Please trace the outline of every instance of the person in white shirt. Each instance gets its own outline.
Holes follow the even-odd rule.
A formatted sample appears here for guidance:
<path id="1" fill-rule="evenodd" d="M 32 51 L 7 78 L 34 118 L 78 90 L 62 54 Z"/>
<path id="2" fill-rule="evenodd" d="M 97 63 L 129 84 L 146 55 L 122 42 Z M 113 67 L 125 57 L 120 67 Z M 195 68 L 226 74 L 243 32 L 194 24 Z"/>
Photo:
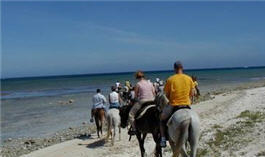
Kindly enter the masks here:
<path id="1" fill-rule="evenodd" d="M 130 99 L 129 104 L 133 104 L 132 105 L 136 102 L 135 95 L 135 87 L 132 87 L 131 91 L 130 89 L 129 99 L 129 101 Z"/>
<path id="2" fill-rule="evenodd" d="M 119 94 L 116 92 L 116 88 L 117 87 L 113 86 L 111 88 L 112 91 L 109 95 L 109 105 L 110 103 L 109 109 L 116 108 L 118 109 L 120 106 L 120 102 L 121 102 Z"/>
<path id="3" fill-rule="evenodd" d="M 119 81 L 116 81 L 116 90 L 118 91 L 121 87 L 121 85 Z"/>
<path id="4" fill-rule="evenodd" d="M 102 108 L 105 109 L 106 101 L 107 103 L 105 96 L 101 94 L 101 90 L 99 89 L 96 90 L 97 94 L 94 95 L 92 99 L 93 105 L 91 111 L 91 117 L 90 121 L 93 122 L 94 112 L 94 110 L 98 108 Z"/>

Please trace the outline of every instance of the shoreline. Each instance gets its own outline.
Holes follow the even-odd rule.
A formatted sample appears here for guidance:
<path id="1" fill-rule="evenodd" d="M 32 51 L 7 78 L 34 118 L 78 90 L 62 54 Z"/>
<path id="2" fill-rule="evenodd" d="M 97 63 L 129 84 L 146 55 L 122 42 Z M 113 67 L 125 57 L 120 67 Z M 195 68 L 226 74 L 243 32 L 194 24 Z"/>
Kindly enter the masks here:
<path id="1" fill-rule="evenodd" d="M 3 155 L 3 157 L 14 157 L 19 156 L 50 146 L 67 141 L 75 139 L 89 138 L 95 131 L 95 127 L 94 124 L 90 124 L 84 123 L 80 125 L 82 126 L 76 127 L 70 127 L 61 131 L 57 132 L 51 136 L 46 137 L 42 138 L 26 138 L 8 139 L 4 141 L 3 142 L 1 148 L 1 155 Z M 252 89 L 260 87 L 265 87 L 265 81 L 264 80 L 260 81 L 243 83 L 239 83 L 233 87 L 227 88 L 222 88 L 209 92 L 203 94 L 195 104 L 209 100 L 214 99 L 216 95 L 227 95 L 231 93 L 233 91 L 240 91 L 248 89 Z"/>

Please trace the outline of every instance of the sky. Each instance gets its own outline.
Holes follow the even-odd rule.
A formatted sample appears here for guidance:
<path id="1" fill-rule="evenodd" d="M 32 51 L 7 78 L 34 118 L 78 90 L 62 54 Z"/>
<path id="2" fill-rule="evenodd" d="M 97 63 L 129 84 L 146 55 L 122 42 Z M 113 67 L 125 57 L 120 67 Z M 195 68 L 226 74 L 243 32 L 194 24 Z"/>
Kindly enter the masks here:
<path id="1" fill-rule="evenodd" d="M 79 74 L 122 72 L 140 70 L 171 70 L 175 61 L 180 60 L 188 69 L 248 66 L 265 66 L 265 2 L 72 2 L 2 2 L 1 9 L 2 25 L 1 29 L 2 41 L 2 78 L 35 76 Z"/>

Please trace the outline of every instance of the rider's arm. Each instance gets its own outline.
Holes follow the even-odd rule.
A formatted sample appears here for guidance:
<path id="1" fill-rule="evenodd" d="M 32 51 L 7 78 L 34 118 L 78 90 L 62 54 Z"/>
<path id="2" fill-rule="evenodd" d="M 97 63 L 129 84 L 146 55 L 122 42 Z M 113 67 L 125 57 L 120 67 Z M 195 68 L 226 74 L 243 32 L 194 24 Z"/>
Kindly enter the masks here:
<path id="1" fill-rule="evenodd" d="M 190 81 L 190 89 L 191 87 L 190 93 L 190 97 L 193 97 L 195 92 L 195 85 L 193 81 L 192 80 L 191 78 Z"/>
<path id="2" fill-rule="evenodd" d="M 109 104 L 111 104 L 110 95 L 109 93 Z"/>
<path id="3" fill-rule="evenodd" d="M 155 97 L 156 93 L 154 86 L 152 86 L 152 92 Z"/>
<path id="4" fill-rule="evenodd" d="M 119 94 L 118 96 L 119 104 L 123 103 L 122 102 L 122 100 Z"/>
<path id="5" fill-rule="evenodd" d="M 135 98 L 139 98 L 138 97 L 139 88 L 137 84 L 135 87 Z"/>
<path id="6" fill-rule="evenodd" d="M 167 98 L 170 98 L 170 92 L 169 89 L 170 91 L 170 87 L 169 83 L 170 85 L 169 81 L 166 81 L 166 83 L 164 87 L 164 91 L 166 95 Z"/>
<path id="7" fill-rule="evenodd" d="M 106 104 L 107 102 L 107 101 L 104 95 L 102 95 L 103 104 Z"/>

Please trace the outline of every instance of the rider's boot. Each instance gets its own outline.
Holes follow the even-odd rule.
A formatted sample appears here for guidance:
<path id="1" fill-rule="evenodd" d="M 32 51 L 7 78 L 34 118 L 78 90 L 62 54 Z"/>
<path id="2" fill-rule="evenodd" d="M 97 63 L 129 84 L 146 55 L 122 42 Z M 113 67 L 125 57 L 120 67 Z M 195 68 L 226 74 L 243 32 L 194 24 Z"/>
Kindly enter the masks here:
<path id="1" fill-rule="evenodd" d="M 160 146 L 163 148 L 167 147 L 166 146 L 166 138 L 165 137 L 161 137 Z"/>
<path id="2" fill-rule="evenodd" d="M 160 128 L 161 138 L 160 145 L 163 149 L 164 148 L 166 147 L 166 143 L 165 130 L 165 126 L 166 128 L 165 123 L 166 123 L 164 120 L 160 120 Z"/>

